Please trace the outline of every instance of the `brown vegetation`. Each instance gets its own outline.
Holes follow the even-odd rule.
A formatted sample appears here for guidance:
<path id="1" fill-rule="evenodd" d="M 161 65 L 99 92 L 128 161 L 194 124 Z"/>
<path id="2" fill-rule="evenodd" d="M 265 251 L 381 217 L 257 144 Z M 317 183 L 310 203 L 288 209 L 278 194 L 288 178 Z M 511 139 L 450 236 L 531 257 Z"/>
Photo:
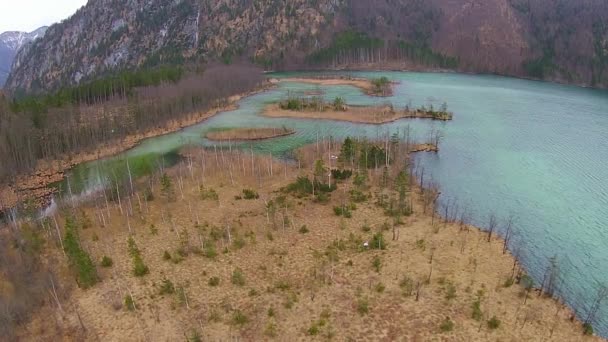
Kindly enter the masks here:
<path id="1" fill-rule="evenodd" d="M 293 82 L 313 84 L 326 86 L 347 85 L 358 88 L 368 95 L 373 96 L 382 96 L 380 97 L 392 96 L 393 92 L 392 88 L 393 84 L 389 83 L 385 86 L 377 87 L 370 79 L 362 78 L 358 78 L 347 76 L 330 76 L 324 77 L 318 76 L 320 77 L 291 77 L 278 79 L 278 82 Z"/>
<path id="2" fill-rule="evenodd" d="M 20 339 L 182 340 L 185 336 L 191 340 L 261 339 L 296 340 L 319 337 L 346 340 L 438 339 L 475 341 L 500 340 L 600 340 L 593 337 L 583 337 L 581 323 L 570 321 L 571 312 L 553 299 L 543 296 L 531 296 L 519 280 L 523 274 L 510 254 L 503 252 L 503 240 L 475 229 L 451 210 L 445 218 L 436 217 L 437 191 L 429 180 L 420 180 L 431 187 L 424 190 L 415 185 L 422 173 L 406 162 L 407 151 L 418 149 L 405 135 L 396 142 L 390 141 L 388 133 L 384 141 L 374 143 L 360 138 L 343 144 L 323 139 L 296 152 L 298 162 L 289 164 L 245 151 L 191 149 L 184 151 L 185 162 L 135 184 L 134 193 L 124 188 L 122 201 L 110 201 L 101 193 L 80 208 L 63 207 L 62 212 L 77 217 L 79 242 L 97 263 L 106 255 L 114 261 L 106 268 L 97 267 L 101 281 L 88 290 L 75 289 L 70 297 L 47 301 L 42 310 L 28 316 L 33 320 L 14 331 Z M 48 243 L 44 254 L 63 260 L 62 252 Z M 368 155 L 383 156 L 381 163 L 367 163 Z M 56 232 L 64 232 L 62 214 L 51 219 L 60 223 Z M 74 278 L 63 274 L 61 284 L 73 284 Z M 48 240 L 56 241 L 53 230 L 49 230 Z M 326 180 L 328 168 L 336 178 Z"/>
<path id="3" fill-rule="evenodd" d="M 336 109 L 332 104 L 324 104 L 317 109 L 313 108 L 308 108 L 304 110 L 296 110 L 282 109 L 280 105 L 274 104 L 270 104 L 265 107 L 262 115 L 269 117 L 280 118 L 291 118 L 320 119 L 346 121 L 356 123 L 379 124 L 383 124 L 403 119 L 410 119 L 414 118 L 440 120 L 444 121 L 452 119 L 452 115 L 448 113 L 444 113 L 436 115 L 427 111 L 419 110 L 395 110 L 391 105 L 379 106 L 345 106 L 341 109 Z"/>
<path id="4" fill-rule="evenodd" d="M 213 131 L 206 134 L 206 138 L 210 140 L 223 141 L 248 140 L 262 140 L 295 134 L 295 130 L 284 127 L 282 128 L 238 128 L 223 130 Z"/>

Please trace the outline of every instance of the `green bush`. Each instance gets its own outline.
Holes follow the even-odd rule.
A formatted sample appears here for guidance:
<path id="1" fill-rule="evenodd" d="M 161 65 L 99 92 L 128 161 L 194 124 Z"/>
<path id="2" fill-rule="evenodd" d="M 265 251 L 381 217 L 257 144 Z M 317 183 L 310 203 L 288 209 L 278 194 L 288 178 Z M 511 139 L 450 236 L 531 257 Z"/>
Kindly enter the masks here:
<path id="1" fill-rule="evenodd" d="M 368 246 L 372 249 L 384 250 L 387 248 L 387 244 L 385 240 L 384 236 L 382 232 L 377 232 L 379 233 L 374 234 Z"/>
<path id="2" fill-rule="evenodd" d="M 231 323 L 234 325 L 242 326 L 246 324 L 249 320 L 247 316 L 239 310 L 235 310 L 232 316 Z"/>
<path id="3" fill-rule="evenodd" d="M 163 260 L 167 260 L 165 261 L 171 260 L 171 258 L 172 258 L 170 253 L 169 252 L 165 250 L 163 254 Z"/>
<path id="4" fill-rule="evenodd" d="M 259 194 L 255 191 L 250 189 L 243 189 L 243 198 L 247 200 L 259 199 Z"/>
<path id="5" fill-rule="evenodd" d="M 333 208 L 335 216 L 341 216 L 347 218 L 352 218 L 352 213 L 349 207 L 347 206 L 336 206 Z"/>
<path id="6" fill-rule="evenodd" d="M 211 200 L 215 201 L 219 200 L 219 196 L 218 194 L 213 188 L 207 189 L 201 186 L 200 191 L 199 189 L 200 195 L 202 200 Z"/>
<path id="7" fill-rule="evenodd" d="M 162 283 L 161 283 L 159 291 L 161 295 L 168 294 L 172 294 L 175 292 L 175 288 L 173 283 L 168 279 L 163 279 Z"/>
<path id="8" fill-rule="evenodd" d="M 454 326 L 454 324 L 449 317 L 445 317 L 447 318 L 441 323 L 440 328 L 441 332 L 449 332 L 453 330 Z"/>
<path id="9" fill-rule="evenodd" d="M 481 309 L 481 302 L 479 298 L 473 302 L 472 307 L 472 318 L 478 321 L 480 321 L 483 317 L 483 313 Z"/>
<path id="10" fill-rule="evenodd" d="M 488 328 L 493 330 L 499 328 L 501 323 L 501 321 L 495 316 L 494 316 L 489 320 L 488 319 L 487 324 Z"/>
<path id="11" fill-rule="evenodd" d="M 320 330 L 316 322 L 315 321 L 307 331 L 307 334 L 310 336 L 315 336 L 319 334 Z"/>
<path id="12" fill-rule="evenodd" d="M 309 231 L 309 230 L 306 225 L 304 225 L 299 229 L 299 233 L 304 234 L 308 233 Z"/>
<path id="13" fill-rule="evenodd" d="M 90 256 L 80 245 L 74 220 L 68 217 L 66 220 L 65 228 L 65 232 L 63 244 L 65 253 L 67 257 L 71 268 L 76 275 L 76 280 L 79 286 L 85 289 L 95 285 L 98 281 L 98 275 L 94 264 Z"/>
<path id="14" fill-rule="evenodd" d="M 400 287 L 404 296 L 408 297 L 412 295 L 414 288 L 414 282 L 411 278 L 406 275 L 402 279 L 399 283 L 399 287 Z"/>
<path id="15" fill-rule="evenodd" d="M 360 298 L 357 302 L 357 312 L 361 315 L 365 315 L 369 313 L 369 303 L 367 299 L 365 298 Z"/>
<path id="16" fill-rule="evenodd" d="M 242 270 L 239 268 L 235 268 L 231 276 L 231 280 L 232 284 L 239 286 L 244 286 L 245 284 L 245 277 Z"/>
<path id="17" fill-rule="evenodd" d="M 124 299 L 124 304 L 127 310 L 132 311 L 136 310 L 135 309 L 135 303 L 131 295 L 127 294 Z"/>
<path id="18" fill-rule="evenodd" d="M 583 334 L 587 336 L 591 336 L 594 334 L 594 330 L 592 325 L 589 323 L 584 323 L 583 326 Z"/>
<path id="19" fill-rule="evenodd" d="M 452 283 L 448 283 L 447 285 L 446 294 L 445 296 L 447 300 L 451 300 L 455 298 L 456 298 L 456 288 Z"/>
<path id="20" fill-rule="evenodd" d="M 141 277 L 149 273 L 149 269 L 144 263 L 139 250 L 137 246 L 133 237 L 129 237 L 128 242 L 128 248 L 129 254 L 132 258 L 133 262 L 133 274 L 137 277 Z"/>
<path id="21" fill-rule="evenodd" d="M 373 260 L 372 261 L 372 265 L 375 271 L 379 273 L 381 269 L 382 265 L 382 261 L 381 260 L 378 256 L 374 256 Z"/>
<path id="22" fill-rule="evenodd" d="M 113 264 L 113 260 L 109 257 L 107 256 L 103 256 L 101 262 L 101 266 L 104 267 L 111 267 Z"/>

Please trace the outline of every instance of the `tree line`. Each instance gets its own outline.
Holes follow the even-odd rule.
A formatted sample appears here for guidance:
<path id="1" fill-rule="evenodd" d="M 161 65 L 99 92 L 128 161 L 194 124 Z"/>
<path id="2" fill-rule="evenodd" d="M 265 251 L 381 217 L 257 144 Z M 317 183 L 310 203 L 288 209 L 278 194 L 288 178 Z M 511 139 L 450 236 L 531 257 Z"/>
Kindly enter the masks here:
<path id="1" fill-rule="evenodd" d="M 203 72 L 184 72 L 177 68 L 168 68 L 147 72 L 125 73 L 78 87 L 62 90 L 49 95 L 12 99 L 0 94 L 0 161 L 0 182 L 18 174 L 32 171 L 39 160 L 52 160 L 90 151 L 104 144 L 120 142 L 125 137 L 164 127 L 168 122 L 183 120 L 215 107 L 226 104 L 228 97 L 251 90 L 260 84 L 264 79 L 259 69 L 248 65 L 208 66 Z"/>
<path id="2" fill-rule="evenodd" d="M 329 47 L 321 49 L 307 57 L 307 63 L 315 65 L 334 65 L 358 63 L 375 63 L 391 61 L 409 61 L 428 66 L 450 69 L 454 69 L 458 67 L 460 60 L 456 57 L 449 56 L 433 50 L 427 44 L 416 42 L 411 42 L 403 40 L 385 40 L 369 37 L 367 34 L 353 31 L 346 31 L 336 35 L 336 37 Z"/>

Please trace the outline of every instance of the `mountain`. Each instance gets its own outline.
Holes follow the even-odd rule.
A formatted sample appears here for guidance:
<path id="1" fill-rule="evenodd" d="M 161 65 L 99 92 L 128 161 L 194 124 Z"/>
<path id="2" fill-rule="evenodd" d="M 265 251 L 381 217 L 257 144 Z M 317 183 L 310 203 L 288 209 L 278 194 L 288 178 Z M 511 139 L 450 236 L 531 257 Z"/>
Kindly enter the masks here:
<path id="1" fill-rule="evenodd" d="M 491 73 L 550 80 L 589 86 L 608 87 L 608 2 L 604 0 L 317 0 L 181 0 L 173 1 L 149 0 L 90 0 L 87 5 L 63 22 L 50 27 L 45 36 L 19 52 L 6 88 L 31 92 L 46 91 L 92 79 L 122 69 L 140 68 L 169 63 L 181 63 L 194 60 L 221 60 L 228 63 L 236 59 L 249 59 L 270 69 L 343 68 L 442 69 L 470 72 Z"/>
<path id="2" fill-rule="evenodd" d="M 3 86 L 10 72 L 13 61 L 15 56 L 21 47 L 30 42 L 38 38 L 43 36 L 47 28 L 46 26 L 43 26 L 30 33 L 15 31 L 9 31 L 0 34 L 0 88 Z"/>

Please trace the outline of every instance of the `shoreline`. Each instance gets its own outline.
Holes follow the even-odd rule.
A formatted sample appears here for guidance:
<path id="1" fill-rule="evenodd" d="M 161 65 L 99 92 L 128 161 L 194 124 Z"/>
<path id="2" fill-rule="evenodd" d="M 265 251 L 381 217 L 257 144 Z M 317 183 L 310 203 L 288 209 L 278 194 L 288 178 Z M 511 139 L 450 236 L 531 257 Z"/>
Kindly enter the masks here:
<path id="1" fill-rule="evenodd" d="M 400 72 L 423 73 L 450 74 L 458 74 L 480 76 L 493 76 L 546 83 L 551 84 L 603 91 L 608 91 L 608 85 L 599 87 L 590 85 L 585 83 L 580 83 L 564 81 L 557 79 L 541 79 L 532 77 L 499 73 L 483 72 L 434 68 L 416 67 L 401 67 L 381 66 L 375 65 L 328 67 L 324 69 L 313 69 L 275 70 L 265 71 L 266 74 L 271 75 L 274 73 L 281 73 L 286 72 L 293 73 L 336 72 Z"/>
<path id="2" fill-rule="evenodd" d="M 118 141 L 108 142 L 100 146 L 93 151 L 82 152 L 72 156 L 67 156 L 62 159 L 50 161 L 39 161 L 35 169 L 28 174 L 17 176 L 7 184 L 0 185 L 0 212 L 14 206 L 25 199 L 32 198 L 39 207 L 48 202 L 49 198 L 56 191 L 48 186 L 64 179 L 65 173 L 80 164 L 111 157 L 137 147 L 143 140 L 177 132 L 183 129 L 200 123 L 222 112 L 238 109 L 237 101 L 266 91 L 276 86 L 270 82 L 266 82 L 257 88 L 247 92 L 230 96 L 226 99 L 227 103 L 204 111 L 195 112 L 181 120 L 171 120 L 161 127 L 141 133 L 128 136 Z"/>

